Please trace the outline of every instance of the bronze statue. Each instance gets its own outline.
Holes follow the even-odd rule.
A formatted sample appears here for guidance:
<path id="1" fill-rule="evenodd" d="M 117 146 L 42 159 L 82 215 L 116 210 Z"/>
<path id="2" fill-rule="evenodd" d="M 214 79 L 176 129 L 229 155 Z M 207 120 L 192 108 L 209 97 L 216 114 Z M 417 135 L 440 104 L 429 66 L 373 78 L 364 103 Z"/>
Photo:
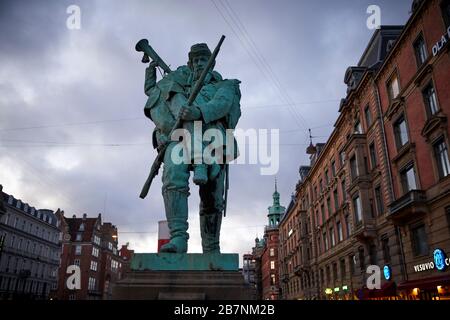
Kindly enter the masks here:
<path id="1" fill-rule="evenodd" d="M 228 186 L 228 162 L 236 158 L 238 154 L 236 142 L 233 137 L 231 145 L 227 136 L 236 126 L 241 114 L 239 80 L 222 78 L 220 74 L 214 70 L 215 60 L 224 39 L 223 35 L 213 54 L 205 43 L 194 44 L 188 55 L 188 64 L 180 67 L 172 71 L 148 44 L 145 39 L 136 44 L 136 50 L 144 52 L 143 62 L 149 62 L 149 56 L 153 60 L 146 70 L 145 85 L 145 92 L 148 97 L 144 110 L 145 115 L 151 119 L 156 126 L 153 135 L 153 145 L 159 152 L 140 196 L 144 199 L 154 177 L 158 172 L 160 165 L 164 163 L 162 180 L 163 184 L 162 191 L 170 234 L 170 242 L 160 248 L 162 252 L 186 253 L 188 237 L 188 204 L 190 171 L 194 171 L 193 181 L 199 186 L 200 200 L 200 223 L 203 253 L 220 253 L 219 241 L 221 222 L 226 206 L 226 193 Z M 220 133 L 223 142 L 222 151 L 209 156 L 206 149 L 212 140 L 205 139 L 202 134 L 212 129 Z M 157 65 L 164 69 L 165 74 L 161 80 L 157 81 L 156 71 Z M 178 161 L 180 144 L 183 146 L 185 161 Z M 192 153 L 194 143 L 201 143 L 200 152 Z M 185 133 L 180 140 L 180 136 L 175 136 L 175 131 L 182 129 Z M 194 126 L 201 124 L 200 137 Z M 185 136 L 193 136 L 190 142 Z"/>

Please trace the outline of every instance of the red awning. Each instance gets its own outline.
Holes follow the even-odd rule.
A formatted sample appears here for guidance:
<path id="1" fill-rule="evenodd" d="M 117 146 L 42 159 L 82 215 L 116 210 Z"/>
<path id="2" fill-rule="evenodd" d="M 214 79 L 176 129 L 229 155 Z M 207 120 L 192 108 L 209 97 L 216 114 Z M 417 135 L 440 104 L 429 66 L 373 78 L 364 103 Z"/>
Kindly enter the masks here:
<path id="1" fill-rule="evenodd" d="M 420 279 L 414 280 L 405 281 L 399 284 L 398 287 L 399 290 L 404 290 L 416 288 L 426 289 L 435 288 L 438 286 L 443 286 L 450 285 L 450 275 L 446 275 L 438 276 Z"/>

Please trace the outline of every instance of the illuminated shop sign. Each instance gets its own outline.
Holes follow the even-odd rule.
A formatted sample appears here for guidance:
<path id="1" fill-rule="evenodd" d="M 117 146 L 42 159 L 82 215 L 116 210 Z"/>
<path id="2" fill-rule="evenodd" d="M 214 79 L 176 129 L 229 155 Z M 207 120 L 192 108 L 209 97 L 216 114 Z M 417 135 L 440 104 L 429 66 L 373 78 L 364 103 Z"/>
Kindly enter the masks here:
<path id="1" fill-rule="evenodd" d="M 450 266 L 450 258 L 447 257 L 443 250 L 438 248 L 433 251 L 433 261 L 428 262 L 420 264 L 414 266 L 414 271 L 417 272 L 422 272 L 424 271 L 436 269 L 440 271 L 445 271 L 448 266 Z"/>
<path id="2" fill-rule="evenodd" d="M 450 39 L 450 26 L 449 28 L 448 26 L 447 33 L 442 35 L 441 39 L 432 47 L 432 50 L 433 56 L 436 56 L 440 51 L 446 44 Z"/>
<path id="3" fill-rule="evenodd" d="M 333 290 L 330 288 L 326 288 L 325 290 L 325 294 L 327 294 L 328 295 L 333 293 Z"/>
<path id="4" fill-rule="evenodd" d="M 385 265 L 383 269 L 383 273 L 386 280 L 390 280 L 391 278 L 391 270 L 390 266 L 386 265 Z"/>

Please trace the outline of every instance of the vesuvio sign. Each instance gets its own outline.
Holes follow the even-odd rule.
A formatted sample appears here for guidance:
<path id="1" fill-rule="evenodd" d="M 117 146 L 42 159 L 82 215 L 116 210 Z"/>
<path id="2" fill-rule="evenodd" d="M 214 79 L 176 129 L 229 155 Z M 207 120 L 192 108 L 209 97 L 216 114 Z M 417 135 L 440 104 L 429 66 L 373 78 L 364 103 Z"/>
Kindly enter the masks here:
<path id="1" fill-rule="evenodd" d="M 414 270 L 415 272 L 419 272 L 436 269 L 440 271 L 445 271 L 446 268 L 450 266 L 450 258 L 448 258 L 445 254 L 443 250 L 439 249 L 435 249 L 433 253 L 433 261 L 428 262 L 420 264 L 414 266 Z"/>
<path id="2" fill-rule="evenodd" d="M 433 57 L 434 55 L 435 57 L 446 44 L 449 40 L 450 42 L 450 27 L 448 27 L 446 34 L 443 34 L 441 38 L 432 48 Z"/>

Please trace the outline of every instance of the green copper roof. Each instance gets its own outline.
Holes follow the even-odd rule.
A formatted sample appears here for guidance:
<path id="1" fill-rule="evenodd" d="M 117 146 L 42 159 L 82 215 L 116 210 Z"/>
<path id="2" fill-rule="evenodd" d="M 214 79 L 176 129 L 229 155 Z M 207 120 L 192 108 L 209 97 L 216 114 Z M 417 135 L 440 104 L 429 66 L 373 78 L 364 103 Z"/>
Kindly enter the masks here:
<path id="1" fill-rule="evenodd" d="M 277 183 L 275 179 L 275 190 L 273 194 L 273 205 L 268 208 L 269 214 L 268 213 L 269 222 L 269 226 L 274 226 L 278 225 L 280 218 L 280 217 L 285 211 L 285 207 L 280 205 L 280 195 L 278 191 L 277 190 Z"/>

